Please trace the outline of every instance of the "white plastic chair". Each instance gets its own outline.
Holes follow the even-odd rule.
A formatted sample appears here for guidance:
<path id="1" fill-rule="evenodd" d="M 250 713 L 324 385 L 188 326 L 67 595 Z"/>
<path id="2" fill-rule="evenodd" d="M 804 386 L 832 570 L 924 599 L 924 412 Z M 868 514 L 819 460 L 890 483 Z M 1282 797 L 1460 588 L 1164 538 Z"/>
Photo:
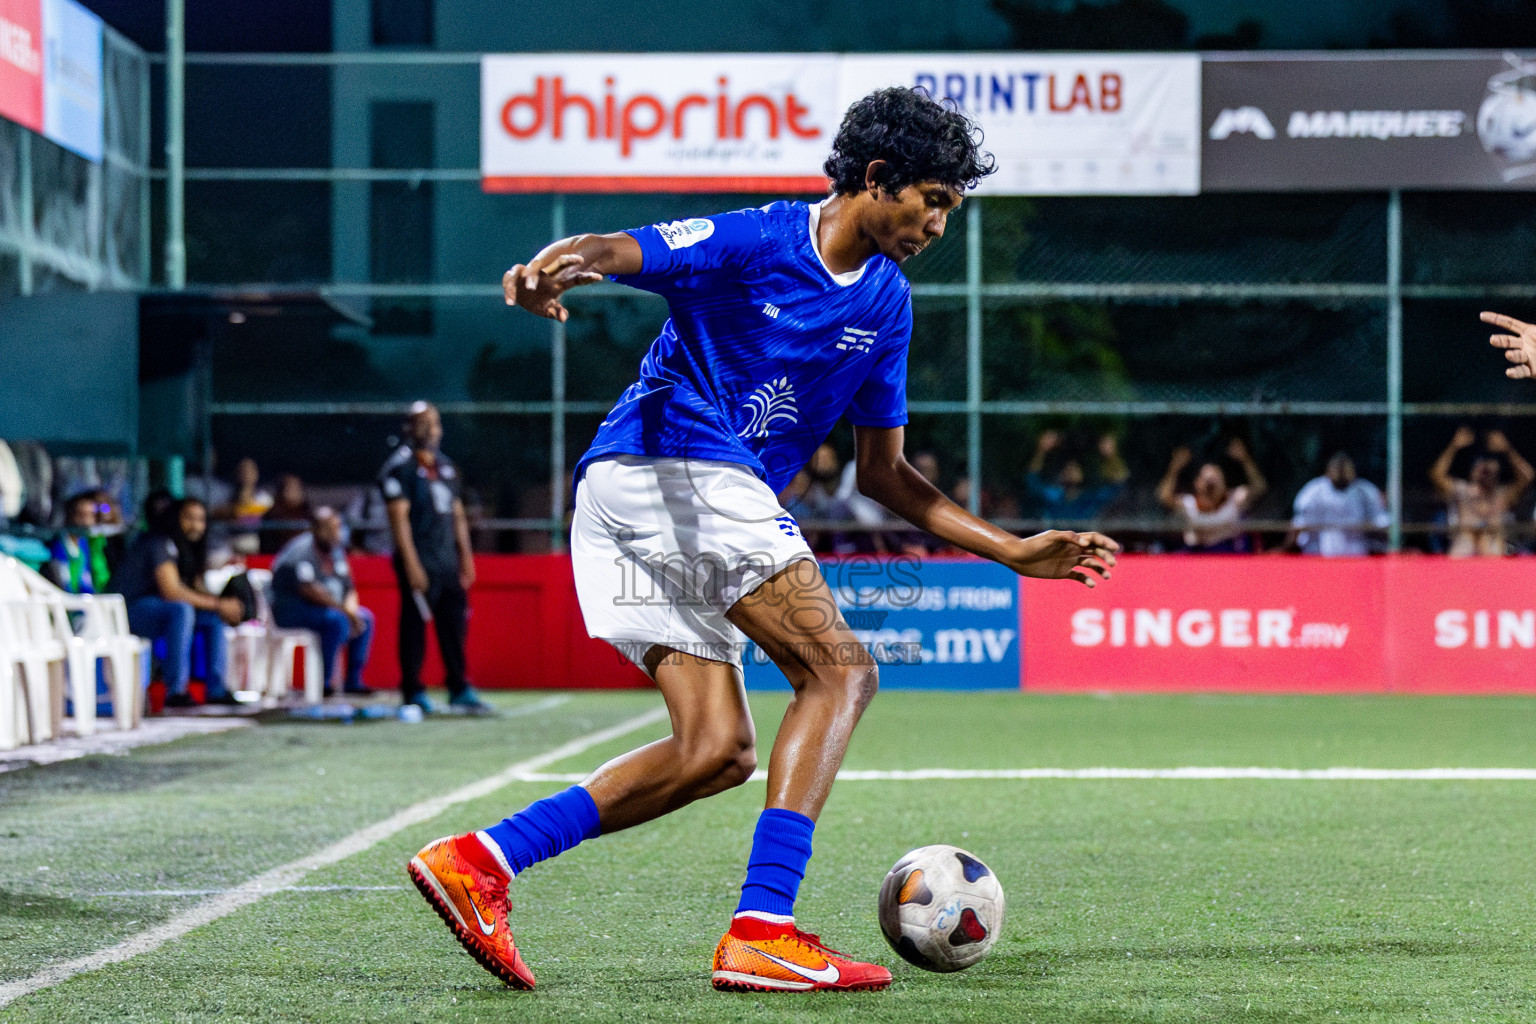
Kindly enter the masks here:
<path id="1" fill-rule="evenodd" d="M 287 629 L 277 626 L 272 614 L 270 599 L 271 570 L 251 569 L 247 574 L 257 597 L 259 622 L 265 631 L 266 695 L 275 698 L 282 698 L 293 691 L 293 666 L 295 654 L 301 652 L 304 659 L 304 701 L 310 704 L 322 703 L 325 683 L 319 636 L 311 630 L 297 628 Z"/>
<path id="2" fill-rule="evenodd" d="M 122 730 L 132 729 L 142 720 L 143 668 L 149 656 L 150 642 L 131 634 L 124 599 L 119 595 L 74 595 L 60 589 L 39 574 L 18 562 L 8 566 L 8 571 L 18 576 L 32 600 L 48 607 L 52 636 L 65 648 L 76 733 L 82 736 L 92 735 L 96 729 L 97 665 L 103 661 L 108 668 L 115 723 Z M 70 617 L 78 616 L 78 626 Z"/>
<path id="3" fill-rule="evenodd" d="M 10 736 L 0 736 L 0 742 L 10 740 L 13 747 L 21 744 L 24 724 L 27 743 L 37 743 L 54 738 L 58 733 L 63 707 L 63 679 L 66 654 L 64 647 L 51 634 L 46 606 L 27 600 L 12 600 L 9 588 L 0 580 L 0 650 L 5 660 L 0 666 L 0 677 L 6 684 L 0 700 L 10 704 L 10 713 L 0 712 L 0 716 L 10 717 Z"/>

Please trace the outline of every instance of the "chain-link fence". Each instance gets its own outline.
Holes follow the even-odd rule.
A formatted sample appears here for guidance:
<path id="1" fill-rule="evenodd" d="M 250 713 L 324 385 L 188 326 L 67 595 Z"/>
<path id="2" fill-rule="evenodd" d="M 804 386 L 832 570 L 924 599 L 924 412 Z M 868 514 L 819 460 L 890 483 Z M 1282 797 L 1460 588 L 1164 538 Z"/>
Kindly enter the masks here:
<path id="1" fill-rule="evenodd" d="M 1070 462 L 1091 488 L 1113 474 L 1101 449 L 1109 435 L 1129 477 L 1095 517 L 1152 547 L 1179 543 L 1154 493 L 1174 448 L 1187 445 L 1240 481 L 1243 470 L 1226 452 L 1241 437 L 1267 478 L 1267 496 L 1250 514 L 1278 541 L 1295 492 L 1341 449 L 1388 495 L 1392 543 L 1431 544 L 1444 512 L 1426 471 L 1459 423 L 1502 428 L 1516 449 L 1536 455 L 1536 404 L 1525 388 L 1505 380 L 1475 315 L 1481 307 L 1536 314 L 1536 205 L 1518 195 L 1421 193 L 971 200 L 951 221 L 946 237 L 906 268 L 915 286 L 908 450 L 934 453 L 941 486 L 1013 528 L 1030 529 L 1048 523 L 1036 483 L 1056 481 Z M 559 327 L 504 309 L 499 274 L 563 232 L 606 230 L 763 203 L 766 197 L 688 195 L 510 196 L 481 193 L 476 166 L 477 54 L 372 53 L 189 56 L 188 102 L 204 92 L 238 104 L 227 120 L 244 128 L 239 139 L 188 140 L 188 279 L 217 288 L 312 285 L 332 301 L 368 315 L 334 325 L 246 325 L 215 340 L 211 440 L 226 467 L 243 454 L 325 484 L 364 483 L 384 456 L 396 413 L 414 398 L 438 400 L 448 417 L 447 448 L 458 457 L 505 549 L 559 544 L 569 471 L 666 315 L 659 299 L 606 284 L 573 296 L 571 322 Z M 317 75 L 329 75 L 330 117 L 303 123 L 263 115 L 265 89 L 314 88 Z M 313 134 L 306 167 L 264 167 L 262 130 Z M 831 440 L 842 460 L 852 457 L 851 433 L 839 429 Z M 1037 441 L 1049 430 L 1062 440 L 1037 461 Z M 1515 513 L 1529 522 L 1529 495 Z"/>

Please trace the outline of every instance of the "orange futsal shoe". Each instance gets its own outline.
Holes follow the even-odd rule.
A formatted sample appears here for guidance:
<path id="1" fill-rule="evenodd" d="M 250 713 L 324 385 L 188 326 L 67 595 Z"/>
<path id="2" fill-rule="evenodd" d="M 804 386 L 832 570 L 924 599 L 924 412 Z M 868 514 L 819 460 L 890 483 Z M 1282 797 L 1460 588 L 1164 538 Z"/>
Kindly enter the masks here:
<path id="1" fill-rule="evenodd" d="M 535 977 L 519 955 L 507 918 L 510 907 L 508 887 L 512 874 L 492 841 L 476 832 L 439 839 L 425 847 L 409 862 L 408 871 L 417 888 L 438 913 L 462 945 L 484 967 L 513 989 L 534 989 Z"/>
<path id="2" fill-rule="evenodd" d="M 825 946 L 818 936 L 798 930 L 792 920 L 778 921 L 738 915 L 716 949 L 712 979 L 713 988 L 723 991 L 869 991 L 887 988 L 892 980 L 890 972 L 880 965 L 856 961 Z"/>

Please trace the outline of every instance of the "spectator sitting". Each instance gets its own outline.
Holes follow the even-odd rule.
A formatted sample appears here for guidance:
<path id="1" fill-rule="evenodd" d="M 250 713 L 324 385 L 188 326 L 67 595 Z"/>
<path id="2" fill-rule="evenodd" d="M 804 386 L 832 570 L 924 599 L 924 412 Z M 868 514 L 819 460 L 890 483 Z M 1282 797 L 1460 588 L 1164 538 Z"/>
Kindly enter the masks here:
<path id="1" fill-rule="evenodd" d="M 1475 435 L 1469 426 L 1461 426 L 1429 471 L 1429 477 L 1448 506 L 1448 520 L 1452 533 L 1449 555 L 1453 557 L 1482 556 L 1502 556 L 1507 554 L 1506 525 L 1511 517 L 1511 508 L 1536 477 L 1536 469 L 1514 450 L 1502 431 L 1489 431 L 1484 437 L 1485 453 L 1474 460 L 1467 480 L 1451 476 L 1450 470 L 1455 457 L 1474 443 Z M 1514 483 L 1501 486 L 1499 454 L 1509 458 L 1515 476 Z"/>
<path id="2" fill-rule="evenodd" d="M 262 518 L 274 503 L 271 494 L 259 487 L 259 468 L 254 460 L 248 457 L 240 460 L 236 467 L 234 492 L 228 504 L 214 510 L 214 519 L 233 525 L 229 535 L 230 546 L 238 555 L 255 554 L 261 549 L 257 529 Z"/>
<path id="3" fill-rule="evenodd" d="M 834 498 L 844 503 L 852 520 L 863 527 L 877 527 L 890 523 L 894 517 L 879 503 L 859 492 L 857 485 L 857 460 L 851 460 L 844 466 Z M 889 548 L 883 535 L 875 530 L 862 530 L 851 534 L 854 549 L 859 552 L 887 552 Z"/>
<path id="4" fill-rule="evenodd" d="M 278 524 L 301 523 L 310 521 L 313 511 L 306 495 L 302 480 L 295 474 L 284 474 L 279 479 L 277 498 L 262 517 L 264 524 Z M 263 529 L 260 540 L 260 550 L 266 554 L 275 554 L 291 540 L 305 532 L 302 527 Z"/>
<path id="5" fill-rule="evenodd" d="M 165 642 L 166 650 L 162 668 L 169 707 L 186 707 L 194 703 L 188 691 L 192 645 L 195 632 L 204 636 L 207 661 L 206 685 L 208 703 L 235 704 L 235 698 L 225 687 L 227 648 L 223 626 L 239 624 L 244 614 L 240 599 L 214 596 L 203 590 L 200 579 L 207 529 L 207 510 L 197 499 L 183 499 L 151 520 L 147 531 L 135 540 L 113 577 L 110 587 L 126 599 L 130 627 L 136 635 Z"/>
<path id="6" fill-rule="evenodd" d="M 1191 450 L 1183 446 L 1174 450 L 1169 466 L 1157 489 L 1159 502 L 1184 521 L 1184 551 L 1203 553 L 1246 553 L 1253 550 L 1240 522 L 1267 490 L 1267 483 L 1242 441 L 1234 437 L 1227 447 L 1227 455 L 1244 469 L 1246 484 L 1230 489 L 1220 464 L 1210 461 L 1201 464 L 1189 492 L 1177 490 L 1178 475 L 1194 460 Z"/>
<path id="7" fill-rule="evenodd" d="M 95 491 L 74 494 L 66 501 L 64 529 L 49 543 L 51 558 L 45 574 L 56 584 L 69 593 L 80 594 L 94 594 L 107 589 L 111 576 L 106 549 L 109 538 L 95 532 L 98 527 L 99 502 Z"/>
<path id="8" fill-rule="evenodd" d="M 782 505 L 803 527 L 804 522 L 849 520 L 852 516 L 846 501 L 837 496 L 842 468 L 835 447 L 825 442 L 815 451 L 807 464 L 799 471 L 781 496 Z M 813 531 L 805 534 L 807 543 L 815 552 L 848 553 L 857 550 L 856 542 L 843 532 Z"/>
<path id="9" fill-rule="evenodd" d="M 218 463 L 216 450 L 210 449 L 207 464 L 202 471 L 189 473 L 184 482 L 184 494 L 202 501 L 211 511 L 213 518 L 218 519 L 220 511 L 231 503 L 234 493 L 232 485 L 216 475 Z"/>
<path id="10" fill-rule="evenodd" d="M 309 529 L 290 540 L 277 555 L 272 567 L 272 610 L 275 623 L 281 627 L 310 629 L 320 636 L 327 696 L 332 692 L 338 657 L 344 645 L 348 651 L 344 693 L 370 694 L 374 691 L 362 683 L 361 676 L 368 657 L 374 629 L 374 616 L 359 604 L 342 539 L 342 522 L 336 511 L 324 505 L 313 512 Z"/>
<path id="11" fill-rule="evenodd" d="M 1128 468 L 1118 452 L 1117 439 L 1111 434 L 1104 434 L 1098 441 L 1100 483 L 1093 487 L 1087 486 L 1086 475 L 1081 460 L 1070 458 L 1063 462 L 1052 483 L 1047 483 L 1043 475 L 1045 464 L 1051 453 L 1061 447 L 1063 439 L 1059 431 L 1047 430 L 1041 434 L 1026 476 L 1026 487 L 1039 515 L 1043 518 L 1055 520 L 1082 520 L 1094 518 L 1111 502 L 1122 493 L 1130 476 Z"/>
<path id="12" fill-rule="evenodd" d="M 1355 465 L 1348 453 L 1338 452 L 1328 462 L 1325 474 L 1308 482 L 1295 497 L 1292 536 L 1302 553 L 1328 557 L 1368 555 L 1370 551 L 1368 532 L 1385 530 L 1390 522 L 1380 490 L 1371 482 L 1357 478 Z"/>

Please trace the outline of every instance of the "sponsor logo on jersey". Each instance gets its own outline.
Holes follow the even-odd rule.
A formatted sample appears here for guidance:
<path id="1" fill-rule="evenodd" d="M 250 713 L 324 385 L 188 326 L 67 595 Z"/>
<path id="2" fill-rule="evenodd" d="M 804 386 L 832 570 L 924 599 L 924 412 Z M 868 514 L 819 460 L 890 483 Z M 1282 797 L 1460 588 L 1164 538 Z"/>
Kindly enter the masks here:
<path id="1" fill-rule="evenodd" d="M 798 422 L 798 409 L 793 387 L 786 375 L 759 386 L 750 394 L 743 405 L 748 417 L 747 424 L 738 433 L 739 437 L 751 439 L 767 437 L 772 424 L 779 423 L 791 426 Z"/>
<path id="2" fill-rule="evenodd" d="M 688 219 L 655 225 L 656 229 L 669 249 L 675 250 L 691 246 L 711 236 L 715 227 L 711 220 L 703 218 Z"/>
<path id="3" fill-rule="evenodd" d="M 840 340 L 835 347 L 839 350 L 857 353 L 865 353 L 869 351 L 876 339 L 877 332 L 845 327 Z"/>
<path id="4" fill-rule="evenodd" d="M 1268 140 L 1275 138 L 1275 130 L 1262 110 L 1253 106 L 1246 106 L 1235 109 L 1222 109 L 1209 131 L 1209 137 L 1213 140 L 1224 140 L 1234 134 L 1251 134 L 1261 139 Z"/>

